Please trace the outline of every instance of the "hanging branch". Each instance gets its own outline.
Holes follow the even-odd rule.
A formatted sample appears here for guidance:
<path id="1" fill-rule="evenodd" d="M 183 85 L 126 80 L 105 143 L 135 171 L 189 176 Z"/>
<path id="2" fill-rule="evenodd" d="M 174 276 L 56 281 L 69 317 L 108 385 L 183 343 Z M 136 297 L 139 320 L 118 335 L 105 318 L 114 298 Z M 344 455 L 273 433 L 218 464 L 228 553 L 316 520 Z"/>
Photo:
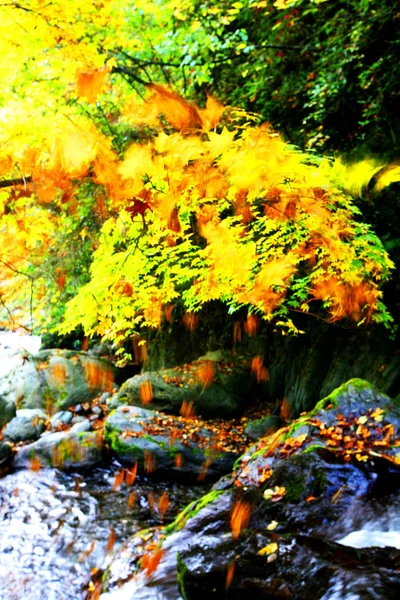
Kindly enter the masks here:
<path id="1" fill-rule="evenodd" d="M 32 177 L 30 176 L 26 176 L 26 177 L 4 180 L 0 180 L 0 188 L 4 188 L 14 186 L 25 185 L 32 182 Z"/>

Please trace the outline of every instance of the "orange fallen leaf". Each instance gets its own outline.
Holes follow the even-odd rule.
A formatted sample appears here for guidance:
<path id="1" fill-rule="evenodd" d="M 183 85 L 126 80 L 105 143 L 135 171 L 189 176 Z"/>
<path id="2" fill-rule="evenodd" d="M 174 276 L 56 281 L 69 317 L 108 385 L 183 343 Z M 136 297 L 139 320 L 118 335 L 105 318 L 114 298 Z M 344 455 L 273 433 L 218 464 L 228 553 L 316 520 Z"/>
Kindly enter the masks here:
<path id="1" fill-rule="evenodd" d="M 142 403 L 142 404 L 146 405 L 150 403 L 151 402 L 153 398 L 152 385 L 150 381 L 148 380 L 143 381 L 145 382 L 140 383 L 139 390 L 140 399 Z"/>
<path id="2" fill-rule="evenodd" d="M 233 325 L 233 339 L 234 343 L 241 340 L 242 335 L 241 326 L 241 322 L 239 321 L 235 321 Z"/>
<path id="3" fill-rule="evenodd" d="M 167 492 L 165 491 L 164 491 L 159 500 L 158 506 L 161 517 L 163 519 L 164 515 L 168 508 L 170 503 Z"/>
<path id="4" fill-rule="evenodd" d="M 184 313 L 182 320 L 184 327 L 190 331 L 194 331 L 197 327 L 198 323 L 198 317 L 192 312 L 188 312 L 190 313 Z"/>
<path id="5" fill-rule="evenodd" d="M 152 573 L 156 570 L 164 554 L 164 550 L 160 548 L 156 548 L 152 554 L 145 554 L 141 559 L 140 563 L 142 568 L 146 573 L 146 577 L 150 577 Z"/>
<path id="6" fill-rule="evenodd" d="M 116 473 L 112 487 L 112 491 L 114 492 L 119 491 L 119 490 L 121 487 L 124 480 L 124 470 L 122 470 Z"/>
<path id="7" fill-rule="evenodd" d="M 133 465 L 132 469 L 127 469 L 126 472 L 126 484 L 129 486 L 133 485 L 136 479 L 138 467 L 138 465 L 137 460 Z"/>
<path id="8" fill-rule="evenodd" d="M 269 372 L 267 368 L 265 366 L 263 362 L 263 356 L 255 356 L 252 361 L 251 370 L 255 373 L 257 380 L 258 383 L 269 380 Z"/>
<path id="9" fill-rule="evenodd" d="M 112 549 L 115 543 L 116 539 L 116 533 L 112 526 L 110 529 L 110 533 L 105 550 L 105 554 L 107 555 Z"/>
<path id="10" fill-rule="evenodd" d="M 215 371 L 211 360 L 203 360 L 200 365 L 197 372 L 197 375 L 201 383 L 203 384 L 204 388 L 211 384 L 214 378 Z"/>
<path id="11" fill-rule="evenodd" d="M 39 471 L 41 467 L 41 463 L 40 458 L 38 455 L 33 455 L 35 456 L 32 456 L 29 462 L 30 467 L 29 465 L 30 470 L 35 471 L 35 472 Z"/>
<path id="12" fill-rule="evenodd" d="M 203 464 L 199 473 L 198 478 L 197 476 L 198 481 L 202 481 L 205 480 L 206 476 L 212 461 L 210 458 L 207 458 L 205 462 Z"/>
<path id="13" fill-rule="evenodd" d="M 232 533 L 233 538 L 236 539 L 238 538 L 241 530 L 247 527 L 250 519 L 252 508 L 251 504 L 248 501 L 238 500 L 234 505 L 232 510 L 230 522 Z"/>
<path id="14" fill-rule="evenodd" d="M 227 590 L 230 586 L 232 582 L 234 576 L 235 568 L 235 562 L 233 562 L 229 564 L 227 572 L 226 579 L 225 587 Z"/>
<path id="15" fill-rule="evenodd" d="M 193 401 L 189 401 L 184 400 L 181 407 L 180 411 L 180 415 L 186 418 L 188 418 L 195 417 L 196 413 Z"/>
<path id="16" fill-rule="evenodd" d="M 155 469 L 155 460 L 151 451 L 145 450 L 144 453 L 144 469 L 145 473 L 151 474 Z"/>
<path id="17" fill-rule="evenodd" d="M 291 407 L 289 403 L 286 398 L 284 398 L 281 405 L 280 412 L 280 416 L 283 422 L 286 422 L 290 420 L 291 412 Z"/>

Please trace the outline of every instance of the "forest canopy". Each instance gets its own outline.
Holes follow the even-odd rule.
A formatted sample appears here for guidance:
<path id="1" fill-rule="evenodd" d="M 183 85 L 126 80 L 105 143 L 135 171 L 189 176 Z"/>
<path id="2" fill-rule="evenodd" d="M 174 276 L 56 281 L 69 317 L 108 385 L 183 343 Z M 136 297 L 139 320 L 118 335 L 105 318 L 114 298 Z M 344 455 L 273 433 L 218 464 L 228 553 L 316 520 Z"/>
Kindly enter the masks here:
<path id="1" fill-rule="evenodd" d="M 0 4 L 1 53 L 0 104 L 0 296 L 2 325 L 65 332 L 82 326 L 87 336 L 100 336 L 120 343 L 170 318 L 175 305 L 190 318 L 212 299 L 224 302 L 231 313 L 242 310 L 258 313 L 286 330 L 297 331 L 292 319 L 295 312 L 307 312 L 330 321 L 346 318 L 358 322 L 392 322 L 382 302 L 382 286 L 394 266 L 384 247 L 347 193 L 383 188 L 400 178 L 397 165 L 386 168 L 382 157 L 364 160 L 348 168 L 344 163 L 310 153 L 310 149 L 331 150 L 342 140 L 341 150 L 351 150 L 354 141 L 395 157 L 399 125 L 391 118 L 399 98 L 395 88 L 398 16 L 390 2 L 336 2 L 312 0 L 220 2 L 119 0 L 74 2 L 32 0 Z M 389 44 L 384 66 L 381 55 L 380 36 Z M 350 97 L 354 110 L 345 110 Z M 275 132 L 282 129 L 287 141 Z"/>

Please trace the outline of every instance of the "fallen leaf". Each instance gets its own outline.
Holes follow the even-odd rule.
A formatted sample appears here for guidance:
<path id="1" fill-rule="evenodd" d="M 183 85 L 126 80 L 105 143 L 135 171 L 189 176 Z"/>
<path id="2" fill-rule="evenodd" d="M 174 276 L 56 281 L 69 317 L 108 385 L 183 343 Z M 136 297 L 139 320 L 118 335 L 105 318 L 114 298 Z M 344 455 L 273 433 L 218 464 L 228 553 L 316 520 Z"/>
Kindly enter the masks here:
<path id="1" fill-rule="evenodd" d="M 164 554 L 164 550 L 160 548 L 156 548 L 152 554 L 147 554 L 142 557 L 140 562 L 142 569 L 146 572 L 146 577 L 150 577 L 152 573 L 156 570 Z"/>
<path id="2" fill-rule="evenodd" d="M 247 527 L 251 515 L 252 507 L 250 503 L 242 500 L 239 500 L 234 504 L 231 516 L 230 522 L 232 533 L 233 538 L 236 539 L 238 538 L 241 530 Z"/>
<path id="3" fill-rule="evenodd" d="M 145 382 L 140 383 L 139 388 L 139 393 L 142 404 L 146 405 L 150 403 L 151 402 L 153 398 L 152 385 L 150 381 L 148 380 L 143 381 Z"/>
<path id="4" fill-rule="evenodd" d="M 235 568 L 235 564 L 233 561 L 228 567 L 226 578 L 225 588 L 228 589 L 230 586 L 232 582 L 234 574 Z"/>
<path id="5" fill-rule="evenodd" d="M 274 542 L 272 542 L 257 552 L 257 554 L 261 556 L 266 555 L 270 555 L 277 552 L 278 548 L 278 544 Z"/>
<path id="6" fill-rule="evenodd" d="M 105 554 L 107 555 L 112 549 L 115 543 L 116 539 L 116 534 L 115 530 L 111 526 L 109 536 L 105 550 Z"/>

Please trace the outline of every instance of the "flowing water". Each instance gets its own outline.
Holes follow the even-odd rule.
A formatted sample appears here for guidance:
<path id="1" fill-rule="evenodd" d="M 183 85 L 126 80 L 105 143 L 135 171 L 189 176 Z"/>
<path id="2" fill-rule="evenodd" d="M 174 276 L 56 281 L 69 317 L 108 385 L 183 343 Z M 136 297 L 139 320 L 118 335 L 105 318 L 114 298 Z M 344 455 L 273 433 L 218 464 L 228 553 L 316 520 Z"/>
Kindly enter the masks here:
<path id="1" fill-rule="evenodd" d="M 165 484 L 152 482 L 138 478 L 133 486 L 128 488 L 125 484 L 117 491 L 112 491 L 117 465 L 108 469 L 96 469 L 87 478 L 77 474 L 65 474 L 54 470 L 46 469 L 36 472 L 25 470 L 9 474 L 0 481 L 0 600 L 80 600 L 86 597 L 85 587 L 90 580 L 92 569 L 103 568 L 118 546 L 132 534 L 143 528 L 159 524 L 161 515 L 157 513 L 157 501 L 163 492 L 167 492 L 171 503 L 165 518 L 167 523 L 184 505 L 205 493 L 205 488 L 192 488 L 179 484 Z"/>

